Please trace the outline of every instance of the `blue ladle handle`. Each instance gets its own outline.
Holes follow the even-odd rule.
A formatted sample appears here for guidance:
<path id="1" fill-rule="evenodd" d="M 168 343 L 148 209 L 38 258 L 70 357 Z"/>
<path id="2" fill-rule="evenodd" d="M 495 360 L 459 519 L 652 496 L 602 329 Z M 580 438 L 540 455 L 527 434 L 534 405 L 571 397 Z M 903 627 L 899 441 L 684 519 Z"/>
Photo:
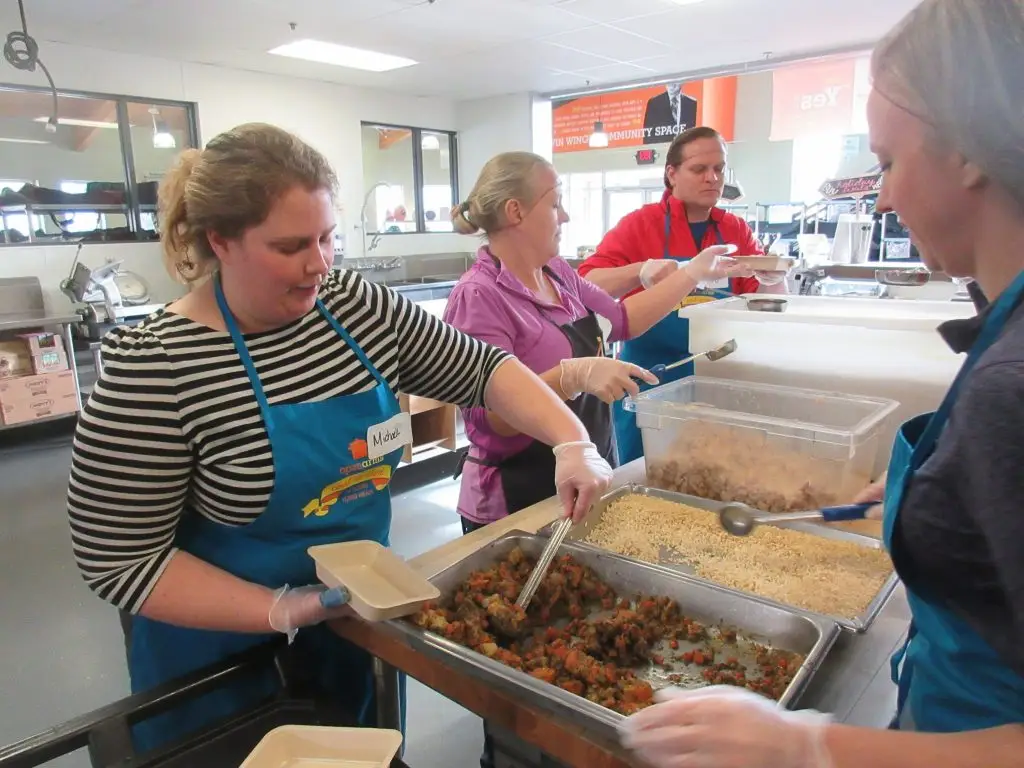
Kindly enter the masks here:
<path id="1" fill-rule="evenodd" d="M 868 510 L 877 505 L 879 502 L 862 503 L 821 508 L 822 519 L 826 522 L 838 522 L 864 519 Z"/>

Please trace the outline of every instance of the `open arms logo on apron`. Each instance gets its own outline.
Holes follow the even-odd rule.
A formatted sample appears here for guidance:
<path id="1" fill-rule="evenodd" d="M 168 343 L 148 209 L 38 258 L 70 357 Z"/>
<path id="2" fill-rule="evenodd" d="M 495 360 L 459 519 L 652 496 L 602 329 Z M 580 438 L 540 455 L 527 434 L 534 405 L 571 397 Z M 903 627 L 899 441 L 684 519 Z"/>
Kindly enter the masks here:
<path id="1" fill-rule="evenodd" d="M 315 516 L 320 517 L 327 515 L 339 500 L 343 503 L 365 498 L 388 487 L 392 475 L 390 466 L 384 463 L 384 457 L 369 459 L 368 442 L 360 437 L 350 442 L 348 449 L 354 462 L 339 468 L 342 478 L 324 487 L 319 496 L 306 504 L 303 508 L 303 517 Z"/>

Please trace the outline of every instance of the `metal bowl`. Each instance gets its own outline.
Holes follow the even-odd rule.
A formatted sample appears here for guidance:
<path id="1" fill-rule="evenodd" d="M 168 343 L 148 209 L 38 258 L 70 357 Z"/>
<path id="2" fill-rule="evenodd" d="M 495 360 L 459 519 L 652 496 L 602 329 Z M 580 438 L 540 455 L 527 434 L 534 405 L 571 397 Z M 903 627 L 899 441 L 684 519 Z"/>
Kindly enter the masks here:
<path id="1" fill-rule="evenodd" d="M 930 280 L 931 275 L 929 271 L 922 269 L 903 270 L 899 269 L 879 269 L 875 271 L 875 278 L 878 283 L 889 286 L 921 286 L 927 284 Z"/>
<path id="2" fill-rule="evenodd" d="M 788 300 L 777 298 L 764 298 L 758 297 L 756 298 L 750 298 L 746 299 L 746 303 L 747 309 L 751 311 L 772 312 L 781 313 L 786 311 L 788 304 Z"/>

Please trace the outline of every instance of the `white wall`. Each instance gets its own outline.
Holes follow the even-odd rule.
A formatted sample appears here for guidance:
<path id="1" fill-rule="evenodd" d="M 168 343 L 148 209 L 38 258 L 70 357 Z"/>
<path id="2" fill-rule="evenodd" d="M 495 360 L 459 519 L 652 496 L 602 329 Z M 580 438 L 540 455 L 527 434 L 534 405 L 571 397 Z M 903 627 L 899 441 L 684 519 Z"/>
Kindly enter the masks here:
<path id="1" fill-rule="evenodd" d="M 59 88 L 150 98 L 197 102 L 201 138 L 204 142 L 219 132 L 247 121 L 270 122 L 292 131 L 323 152 L 333 164 L 341 181 L 339 222 L 344 226 L 349 254 L 358 257 L 362 240 L 356 228 L 363 195 L 363 165 L 360 136 L 361 120 L 453 130 L 458 128 L 455 105 L 447 100 L 356 89 L 338 85 L 162 59 L 116 53 L 48 42 L 45 60 Z M 383 238 L 375 254 L 384 256 L 468 250 L 465 239 L 457 235 L 431 234 Z M 46 271 L 47 260 L 31 254 L 39 248 L 5 248 L 0 249 L 0 276 L 22 275 L 27 268 L 40 275 L 49 294 L 55 294 L 59 281 L 67 274 Z M 106 246 L 116 250 L 113 257 L 126 260 L 126 268 L 145 273 L 160 259 L 157 245 L 123 246 Z M 40 86 L 43 78 L 5 66 L 0 71 L 0 82 Z M 70 263 L 71 246 L 54 246 L 68 249 Z M 25 250 L 24 260 L 16 254 Z"/>
<path id="2" fill-rule="evenodd" d="M 518 150 L 533 151 L 533 99 L 528 92 L 504 96 L 460 102 L 456 106 L 457 122 L 459 130 L 459 173 L 460 195 L 463 200 L 468 196 L 483 166 L 491 157 L 502 152 Z"/>

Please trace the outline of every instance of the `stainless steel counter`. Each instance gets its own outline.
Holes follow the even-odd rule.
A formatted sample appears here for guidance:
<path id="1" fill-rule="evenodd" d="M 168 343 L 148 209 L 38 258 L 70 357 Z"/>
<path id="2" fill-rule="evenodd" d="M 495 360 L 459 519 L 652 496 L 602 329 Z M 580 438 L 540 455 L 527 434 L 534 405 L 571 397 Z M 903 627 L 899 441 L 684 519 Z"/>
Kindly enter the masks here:
<path id="1" fill-rule="evenodd" d="M 0 313 L 0 331 L 12 331 L 43 327 L 61 326 L 80 322 L 82 318 L 77 314 L 48 314 L 44 312 L 20 312 L 18 313 Z"/>

